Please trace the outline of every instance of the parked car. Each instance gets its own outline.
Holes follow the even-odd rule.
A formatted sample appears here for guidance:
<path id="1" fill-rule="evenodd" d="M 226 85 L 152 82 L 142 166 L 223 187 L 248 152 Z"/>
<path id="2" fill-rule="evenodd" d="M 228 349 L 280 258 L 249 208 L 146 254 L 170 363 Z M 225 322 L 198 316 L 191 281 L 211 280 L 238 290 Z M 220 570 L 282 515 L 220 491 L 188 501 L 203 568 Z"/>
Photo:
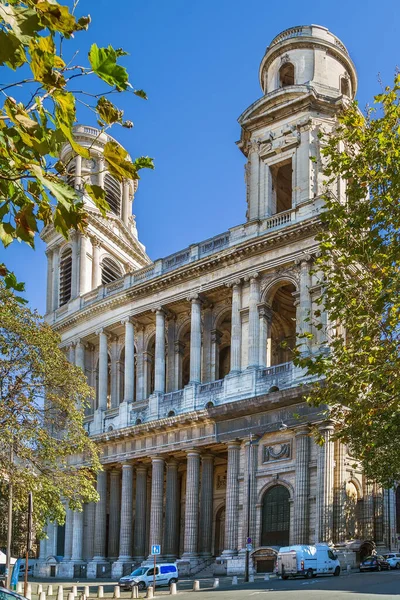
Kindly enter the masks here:
<path id="1" fill-rule="evenodd" d="M 392 553 L 388 554 L 385 554 L 384 557 L 387 562 L 388 562 L 391 569 L 400 569 L 400 553 Z"/>
<path id="2" fill-rule="evenodd" d="M 2 587 L 0 587 L 0 600 L 26 600 L 26 598 L 18 593 L 14 592 Z"/>
<path id="3" fill-rule="evenodd" d="M 360 564 L 359 568 L 360 572 L 365 571 L 369 571 L 373 570 L 378 571 L 385 570 L 389 570 L 390 568 L 389 562 L 381 555 L 370 556 L 365 558 Z"/>
<path id="4" fill-rule="evenodd" d="M 130 590 L 135 586 L 137 586 L 139 590 L 144 590 L 153 584 L 154 574 L 154 567 L 147 566 L 149 567 L 140 567 L 133 571 L 130 575 L 122 577 L 119 581 L 119 585 L 122 590 Z M 176 564 L 172 563 L 165 563 L 156 566 L 155 581 L 156 579 L 156 586 L 168 586 L 172 583 L 176 583 L 178 580 L 178 570 Z"/>
<path id="5" fill-rule="evenodd" d="M 340 563 L 336 555 L 327 544 L 317 544 L 315 545 L 296 545 L 280 548 L 277 558 L 277 565 L 276 570 L 277 574 L 281 575 L 282 579 L 286 579 L 290 576 L 294 577 L 301 576 L 308 578 L 315 577 L 321 574 L 331 574 L 335 576 L 340 576 Z"/>

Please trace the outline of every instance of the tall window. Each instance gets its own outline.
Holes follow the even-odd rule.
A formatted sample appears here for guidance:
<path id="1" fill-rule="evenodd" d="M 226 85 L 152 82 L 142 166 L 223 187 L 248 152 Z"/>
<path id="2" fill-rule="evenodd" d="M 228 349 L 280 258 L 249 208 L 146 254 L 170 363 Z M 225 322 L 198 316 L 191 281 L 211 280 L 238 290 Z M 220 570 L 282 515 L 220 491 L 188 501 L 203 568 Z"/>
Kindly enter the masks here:
<path id="1" fill-rule="evenodd" d="M 261 546 L 285 546 L 289 544 L 290 516 L 289 492 L 283 485 L 277 485 L 269 489 L 264 495 L 262 507 L 262 527 Z"/>
<path id="2" fill-rule="evenodd" d="M 284 87 L 294 85 L 295 81 L 294 80 L 294 66 L 293 64 L 288 62 L 281 66 L 280 70 L 279 71 L 279 77 L 280 87 Z"/>
<path id="3" fill-rule="evenodd" d="M 349 97 L 350 95 L 350 89 L 349 82 L 347 78 L 343 77 L 340 82 L 341 88 L 341 94 Z"/>
<path id="4" fill-rule="evenodd" d="M 290 159 L 282 163 L 270 167 L 272 178 L 273 203 L 272 210 L 273 214 L 283 212 L 292 208 L 292 160 Z"/>
<path id="5" fill-rule="evenodd" d="M 121 187 L 119 182 L 113 177 L 107 173 L 104 180 L 104 185 L 106 200 L 110 207 L 111 212 L 119 216 L 121 215 Z"/>
<path id="6" fill-rule="evenodd" d="M 62 253 L 60 259 L 60 266 L 59 270 L 60 274 L 59 299 L 59 305 L 61 306 L 67 303 L 71 298 L 72 270 L 72 251 L 70 247 L 67 247 Z"/>
<path id="7" fill-rule="evenodd" d="M 102 262 L 102 276 L 101 280 L 103 285 L 105 285 L 120 278 L 122 275 L 121 269 L 117 262 L 112 259 L 108 257 L 105 257 Z"/>

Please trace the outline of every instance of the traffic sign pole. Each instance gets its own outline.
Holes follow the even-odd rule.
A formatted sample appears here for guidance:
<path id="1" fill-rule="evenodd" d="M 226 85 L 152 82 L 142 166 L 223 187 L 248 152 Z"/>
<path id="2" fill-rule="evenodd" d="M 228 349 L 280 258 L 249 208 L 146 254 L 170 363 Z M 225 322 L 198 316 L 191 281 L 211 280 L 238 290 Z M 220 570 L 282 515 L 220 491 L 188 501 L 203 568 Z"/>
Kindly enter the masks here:
<path id="1" fill-rule="evenodd" d="M 154 554 L 154 565 L 153 582 L 153 592 L 155 595 L 156 585 L 156 554 Z"/>

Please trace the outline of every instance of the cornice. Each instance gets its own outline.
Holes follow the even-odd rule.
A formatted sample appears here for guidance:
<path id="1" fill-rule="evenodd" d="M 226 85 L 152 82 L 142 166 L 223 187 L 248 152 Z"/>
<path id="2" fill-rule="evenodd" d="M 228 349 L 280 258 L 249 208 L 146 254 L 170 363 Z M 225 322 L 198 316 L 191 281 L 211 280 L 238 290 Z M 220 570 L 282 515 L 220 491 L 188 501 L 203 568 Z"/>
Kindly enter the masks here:
<path id="1" fill-rule="evenodd" d="M 86 308 L 81 309 L 52 325 L 53 329 L 60 333 L 81 322 L 87 321 L 90 317 L 128 303 L 133 299 L 153 294 L 174 285 L 177 281 L 181 282 L 193 279 L 202 275 L 205 271 L 209 272 L 222 266 L 236 263 L 252 255 L 260 254 L 270 247 L 277 247 L 311 236 L 320 229 L 320 221 L 317 216 L 306 221 L 292 225 L 276 232 L 270 232 L 264 235 L 251 239 L 195 262 L 190 263 L 170 272 L 158 276 L 151 280 L 136 285 L 132 288 L 124 289 L 119 293 L 108 298 L 104 298 Z M 207 286 L 202 286 L 202 293 L 225 286 L 227 278 L 219 283 L 213 281 Z M 131 314 L 136 317 L 147 312 L 159 304 L 159 300 L 149 301 L 149 306 L 141 309 L 138 313 L 133 313 L 131 308 Z M 188 291 L 186 290 L 166 301 L 166 303 L 187 299 Z M 253 274 L 254 266 L 240 272 L 240 277 Z M 237 272 L 229 276 L 229 281 L 239 276 Z M 287 263 L 287 258 L 283 261 Z"/>

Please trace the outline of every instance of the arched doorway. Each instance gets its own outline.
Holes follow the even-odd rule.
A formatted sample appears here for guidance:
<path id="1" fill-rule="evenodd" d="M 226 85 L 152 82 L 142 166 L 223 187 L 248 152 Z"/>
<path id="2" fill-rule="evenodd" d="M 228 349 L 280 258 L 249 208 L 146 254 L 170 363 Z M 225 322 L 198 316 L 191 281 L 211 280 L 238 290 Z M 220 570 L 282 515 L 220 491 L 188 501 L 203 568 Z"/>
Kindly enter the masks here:
<path id="1" fill-rule="evenodd" d="M 262 523 L 261 546 L 284 546 L 289 545 L 290 519 L 290 495 L 288 490 L 282 485 L 275 485 L 264 493 L 262 505 Z"/>
<path id="2" fill-rule="evenodd" d="M 215 532 L 214 551 L 214 555 L 218 557 L 221 555 L 224 548 L 225 530 L 225 506 L 222 506 L 217 512 L 216 517 Z"/>

